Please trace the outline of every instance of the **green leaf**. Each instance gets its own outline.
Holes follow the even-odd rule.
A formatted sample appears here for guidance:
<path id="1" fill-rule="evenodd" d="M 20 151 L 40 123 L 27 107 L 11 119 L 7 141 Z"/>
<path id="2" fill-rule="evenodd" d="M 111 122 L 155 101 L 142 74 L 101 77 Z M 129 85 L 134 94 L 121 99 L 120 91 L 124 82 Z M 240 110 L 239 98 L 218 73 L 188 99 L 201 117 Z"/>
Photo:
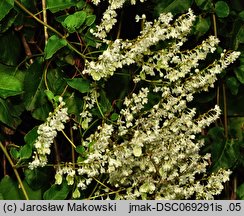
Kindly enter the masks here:
<path id="1" fill-rule="evenodd" d="M 23 98 L 25 106 L 27 110 L 28 111 L 32 111 L 40 107 L 48 102 L 47 98 L 44 92 L 45 88 L 45 87 L 42 74 L 43 67 L 42 66 L 42 61 L 41 59 L 37 59 L 29 68 L 26 72 L 26 74 L 24 82 L 24 96 Z"/>
<path id="2" fill-rule="evenodd" d="M 237 195 L 240 200 L 244 200 L 244 183 L 242 183 L 237 189 Z"/>
<path id="3" fill-rule="evenodd" d="M 14 0 L 1 0 L 0 3 L 0 21 L 5 17 L 14 6 Z"/>
<path id="4" fill-rule="evenodd" d="M 237 34 L 236 38 L 239 44 L 240 43 L 244 43 L 244 26 L 241 26 Z"/>
<path id="5" fill-rule="evenodd" d="M 239 89 L 239 93 L 235 96 L 234 97 L 230 96 L 229 96 L 227 101 L 228 113 L 229 116 L 244 116 L 244 111 L 243 106 L 244 96 L 243 91 L 244 93 L 244 85 L 240 85 Z"/>
<path id="6" fill-rule="evenodd" d="M 6 101 L 0 98 L 0 122 L 1 122 L 7 125 L 12 128 L 16 128 L 20 123 L 20 121 L 18 117 L 12 115 L 13 109 L 13 107 Z"/>
<path id="7" fill-rule="evenodd" d="M 65 19 L 62 23 L 62 25 L 66 28 L 67 28 L 70 33 L 73 33 L 78 30 L 78 27 L 79 29 L 84 22 L 85 22 L 87 15 L 85 11 L 79 11 L 77 12 L 73 13 L 75 14 L 70 15 L 67 17 Z"/>
<path id="8" fill-rule="evenodd" d="M 20 160 L 24 160 L 29 159 L 32 155 L 32 146 L 28 144 L 25 145 L 20 148 L 19 155 Z"/>
<path id="9" fill-rule="evenodd" d="M 18 200 L 20 199 L 20 195 L 18 185 L 14 180 L 12 180 L 10 176 L 4 176 L 1 181 L 0 184 L 0 194 L 2 194 L 3 199 L 6 200 Z"/>
<path id="10" fill-rule="evenodd" d="M 169 4 L 164 8 L 162 12 L 171 12 L 172 14 L 176 14 L 181 13 L 185 11 L 189 8 L 190 8 L 191 4 L 192 4 L 192 0 L 173 0 L 175 1 L 170 1 L 170 4 Z"/>
<path id="11" fill-rule="evenodd" d="M 32 188 L 35 190 L 37 190 L 43 187 L 44 187 L 49 184 L 51 175 L 50 174 L 50 170 L 46 167 L 42 168 L 40 168 L 32 170 L 27 169 L 24 171 L 25 177 L 25 179 L 28 184 Z"/>
<path id="12" fill-rule="evenodd" d="M 95 21 L 96 20 L 96 16 L 94 15 L 90 15 L 86 17 L 86 22 L 84 23 L 88 26 L 91 26 Z"/>
<path id="13" fill-rule="evenodd" d="M 17 11 L 15 10 L 11 10 L 2 20 L 0 24 L 0 31 L 1 33 L 5 33 L 12 25 L 16 19 L 18 15 Z"/>
<path id="14" fill-rule="evenodd" d="M 233 117 L 229 117 L 228 120 L 229 135 L 233 138 L 239 141 L 244 143 L 243 140 L 244 142 L 244 131 L 243 127 L 244 121 L 244 117 L 239 117 L 235 116 Z"/>
<path id="15" fill-rule="evenodd" d="M 103 113 L 103 114 L 111 112 L 112 108 L 111 102 L 110 101 L 107 97 L 106 92 L 102 90 L 100 93 L 100 98 L 99 102 L 101 109 Z"/>
<path id="16" fill-rule="evenodd" d="M 244 84 L 244 65 L 241 65 L 241 66 L 235 69 L 234 70 L 236 76 L 239 81 L 243 84 Z"/>
<path id="17" fill-rule="evenodd" d="M 81 154 L 81 155 L 85 153 L 85 149 L 84 146 L 80 145 L 76 147 L 75 150 L 77 153 Z"/>
<path id="18" fill-rule="evenodd" d="M 90 28 L 86 33 L 84 39 L 87 46 L 96 47 L 97 45 L 96 39 L 92 33 L 90 32 Z"/>
<path id="19" fill-rule="evenodd" d="M 229 7 L 227 3 L 223 1 L 218 1 L 215 5 L 215 11 L 217 16 L 221 18 L 227 17 L 228 16 L 230 11 Z"/>
<path id="20" fill-rule="evenodd" d="M 15 159 L 16 160 L 18 160 L 20 155 L 18 150 L 16 148 L 12 147 L 10 149 L 10 153 L 11 157 Z"/>
<path id="21" fill-rule="evenodd" d="M 110 116 L 111 121 L 115 121 L 119 118 L 119 114 L 115 113 L 111 113 L 113 114 Z"/>
<path id="22" fill-rule="evenodd" d="M 47 103 L 48 104 L 44 104 L 34 110 L 32 113 L 33 118 L 37 119 L 38 120 L 45 121 L 46 119 L 49 115 L 49 113 L 53 111 L 53 109 L 51 105 Z"/>
<path id="23" fill-rule="evenodd" d="M 244 11 L 241 11 L 238 16 L 240 17 L 243 22 L 244 20 Z"/>
<path id="24" fill-rule="evenodd" d="M 26 180 L 24 180 L 23 183 L 23 185 L 28 195 L 29 200 L 41 200 L 42 198 L 42 190 L 40 189 L 36 190 L 30 187 L 30 185 L 28 184 Z M 24 200 L 25 198 L 23 194 L 21 188 L 20 190 L 21 200 Z"/>
<path id="25" fill-rule="evenodd" d="M 225 168 L 227 169 L 233 167 L 237 160 L 239 156 L 239 149 L 238 145 L 233 141 L 235 140 L 226 140 L 225 137 L 224 133 L 224 129 L 219 127 L 214 127 L 216 128 L 211 128 L 208 133 L 208 135 L 212 141 L 211 146 L 212 146 L 211 157 L 212 155 L 213 165 L 211 169 L 213 171 L 219 170 L 217 169 L 221 168 Z"/>
<path id="26" fill-rule="evenodd" d="M 13 72 L 12 74 L 10 73 L 15 71 L 15 69 L 14 68 L 8 67 L 0 64 L 0 97 L 5 98 L 12 96 L 18 95 L 22 93 L 23 93 L 23 82 L 22 82 L 13 75 Z"/>
<path id="27" fill-rule="evenodd" d="M 0 61 L 5 64 L 11 66 L 16 66 L 19 62 L 19 61 L 23 56 L 22 44 L 21 43 L 20 38 L 15 31 L 7 31 L 6 33 L 0 36 L 0 45 L 1 43 L 0 49 L 0 53 L 1 53 L 0 57 Z"/>
<path id="28" fill-rule="evenodd" d="M 198 18 L 200 19 L 197 19 L 196 25 L 195 27 L 196 31 L 202 33 L 200 34 L 204 34 L 209 30 L 210 26 L 210 22 L 209 19 L 204 18 L 200 17 Z"/>
<path id="29" fill-rule="evenodd" d="M 80 0 L 76 5 L 76 6 L 78 9 L 82 9 L 86 4 L 86 1 L 82 0 Z"/>
<path id="30" fill-rule="evenodd" d="M 76 5 L 77 1 L 75 0 L 47 0 L 47 9 L 48 9 L 53 13 L 55 13 L 62 10 L 67 9 L 71 7 Z"/>
<path id="31" fill-rule="evenodd" d="M 46 90 L 44 91 L 47 96 L 48 100 L 52 102 L 54 100 L 55 96 L 52 91 L 48 90 Z"/>
<path id="32" fill-rule="evenodd" d="M 239 88 L 240 84 L 236 78 L 234 77 L 229 77 L 226 81 L 226 83 L 232 94 L 233 95 L 237 95 L 238 93 Z"/>
<path id="33" fill-rule="evenodd" d="M 64 73 L 59 69 L 58 68 L 54 69 L 48 70 L 47 78 L 48 82 L 48 84 L 50 91 L 52 91 L 53 94 L 57 96 L 62 94 L 66 86 L 66 82 L 64 78 Z M 54 97 L 53 99 L 55 99 Z"/>
<path id="34" fill-rule="evenodd" d="M 66 79 L 67 84 L 71 87 L 77 90 L 82 93 L 85 93 L 90 91 L 90 83 L 89 81 L 82 78 L 74 78 L 72 79 Z"/>
<path id="35" fill-rule="evenodd" d="M 46 191 L 45 192 L 43 196 L 44 200 L 65 200 L 68 195 L 70 191 L 70 188 L 68 186 L 66 181 L 63 181 L 61 185 L 55 185 L 55 184 L 50 187 L 52 188 L 50 188 Z"/>
<path id="36" fill-rule="evenodd" d="M 67 109 L 68 107 L 68 113 L 71 114 L 75 115 L 76 120 L 77 121 L 79 122 L 80 116 L 81 107 L 83 106 L 83 101 L 78 94 L 77 96 L 76 93 L 77 92 L 73 92 L 70 96 L 64 99 L 64 100 L 66 104 Z"/>
<path id="37" fill-rule="evenodd" d="M 211 8 L 211 0 L 195 0 L 196 5 L 203 10 L 210 10 Z"/>
<path id="38" fill-rule="evenodd" d="M 67 41 L 64 39 L 62 39 L 55 35 L 54 35 L 49 38 L 44 50 L 45 59 L 50 59 L 56 52 L 62 48 L 67 45 Z"/>

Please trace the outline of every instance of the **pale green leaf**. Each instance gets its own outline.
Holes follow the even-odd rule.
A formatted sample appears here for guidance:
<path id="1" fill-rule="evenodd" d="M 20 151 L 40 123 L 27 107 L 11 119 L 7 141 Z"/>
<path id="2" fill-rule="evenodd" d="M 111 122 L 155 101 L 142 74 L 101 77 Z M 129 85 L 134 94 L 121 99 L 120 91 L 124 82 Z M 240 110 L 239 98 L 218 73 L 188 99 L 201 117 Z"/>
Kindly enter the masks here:
<path id="1" fill-rule="evenodd" d="M 86 24 L 87 26 L 91 26 L 95 21 L 96 20 L 96 16 L 94 15 L 91 15 L 87 16 L 86 20 Z"/>
<path id="2" fill-rule="evenodd" d="M 55 35 L 54 35 L 49 38 L 44 50 L 45 58 L 46 59 L 50 59 L 56 52 L 62 48 L 67 45 L 67 41 L 64 39 L 62 39 Z"/>
<path id="3" fill-rule="evenodd" d="M 69 32 L 72 33 L 76 31 L 85 21 L 86 20 L 86 16 L 87 16 L 85 11 L 79 11 L 72 14 L 65 18 L 65 19 L 62 23 L 63 26 L 68 29 Z"/>
<path id="4" fill-rule="evenodd" d="M 12 73 L 10 72 L 14 72 L 15 69 L 10 67 L 5 66 L 0 64 L 0 97 L 5 98 L 12 96 L 18 95 L 22 93 L 23 93 L 23 82 L 22 82 Z"/>
<path id="5" fill-rule="evenodd" d="M 0 3 L 0 21 L 5 17 L 14 6 L 14 0 L 1 0 Z"/>
<path id="6" fill-rule="evenodd" d="M 68 85 L 73 88 L 77 90 L 82 93 L 84 93 L 89 92 L 90 88 L 90 83 L 89 81 L 82 78 L 76 78 L 72 79 L 66 79 Z"/>
<path id="7" fill-rule="evenodd" d="M 67 184 L 66 181 L 63 181 L 61 185 L 55 185 L 55 184 L 50 187 L 52 188 L 50 188 L 46 191 L 45 192 L 43 196 L 44 200 L 63 200 L 68 196 L 70 189 Z"/>

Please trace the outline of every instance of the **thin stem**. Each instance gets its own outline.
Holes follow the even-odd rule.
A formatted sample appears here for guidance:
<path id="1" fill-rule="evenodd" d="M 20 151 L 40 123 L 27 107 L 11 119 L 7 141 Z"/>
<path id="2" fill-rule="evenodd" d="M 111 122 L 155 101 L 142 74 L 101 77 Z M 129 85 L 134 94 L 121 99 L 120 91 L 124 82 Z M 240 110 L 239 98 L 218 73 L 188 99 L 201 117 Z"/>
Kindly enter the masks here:
<path id="1" fill-rule="evenodd" d="M 121 31 L 123 18 L 124 11 L 122 10 L 120 18 L 118 30 L 116 38 L 118 38 L 116 39 L 120 38 Z"/>
<path id="2" fill-rule="evenodd" d="M 98 109 L 102 117 L 104 118 L 104 115 L 101 109 L 99 104 L 97 95 L 97 91 L 95 91 L 95 98 Z"/>
<path id="3" fill-rule="evenodd" d="M 43 21 L 37 17 L 31 12 L 23 5 L 18 1 L 16 0 L 14 2 L 25 12 L 38 22 L 45 26 L 56 34 L 62 38 L 64 38 L 64 36 L 59 32 L 51 26 L 47 24 Z"/>
<path id="4" fill-rule="evenodd" d="M 87 129 L 83 132 L 82 137 L 83 139 L 84 137 L 87 132 L 88 131 L 90 131 L 88 130 L 100 120 L 98 119 L 97 119 L 91 123 Z M 80 122 L 80 124 L 81 124 L 81 123 Z"/>
<path id="5" fill-rule="evenodd" d="M 16 66 L 15 71 L 17 71 L 20 66 L 24 64 L 27 60 L 32 59 L 34 57 L 44 56 L 42 55 L 44 54 L 35 54 L 31 56 L 26 56 L 24 60 L 22 61 Z"/>
<path id="6" fill-rule="evenodd" d="M 63 130 L 61 130 L 61 131 L 65 137 L 70 143 L 75 149 L 76 147 L 74 143 L 73 143 Z"/>
<path id="7" fill-rule="evenodd" d="M 54 138 L 54 148 L 56 160 L 57 166 L 60 167 L 61 161 L 58 147 L 56 140 Z"/>
<path id="8" fill-rule="evenodd" d="M 224 83 L 223 86 L 223 95 L 224 111 L 224 127 L 226 140 L 228 137 L 228 117 L 227 108 L 227 104 L 226 89 Z"/>
<path id="9" fill-rule="evenodd" d="M 213 13 L 212 17 L 213 21 L 214 35 L 216 38 L 217 36 L 217 28 L 216 15 Z"/>
<path id="10" fill-rule="evenodd" d="M 44 79 L 45 85 L 47 89 L 48 90 L 49 90 L 47 78 L 47 74 L 48 68 L 51 62 L 50 60 L 46 65 L 44 72 Z"/>
<path id="11" fill-rule="evenodd" d="M 71 146 L 72 150 L 71 148 L 72 154 L 72 160 L 73 168 L 75 168 L 75 148 L 72 146 L 74 145 Z M 73 130 L 71 126 L 70 128 L 70 134 L 72 143 L 74 143 Z"/>
<path id="12" fill-rule="evenodd" d="M 6 149 L 3 145 L 1 141 L 0 144 L 0 146 L 5 156 L 9 162 L 11 166 L 12 167 L 18 182 L 23 193 L 26 200 L 29 200 L 29 198 L 24 186 L 19 174 L 11 158 Z"/>
<path id="13" fill-rule="evenodd" d="M 17 5 L 25 12 L 38 22 L 44 26 L 45 26 L 50 30 L 56 34 L 60 37 L 66 40 L 67 42 L 67 46 L 72 50 L 82 57 L 84 59 L 85 59 L 85 55 L 84 55 L 74 47 L 72 45 L 66 38 L 64 35 L 63 35 L 58 31 L 54 28 L 43 21 L 37 17 L 31 12 L 23 5 L 18 1 L 16 0 L 14 0 Z"/>
<path id="14" fill-rule="evenodd" d="M 45 44 L 47 44 L 48 39 L 47 24 L 47 17 L 46 4 L 46 0 L 42 0 L 42 4 L 43 12 L 42 10 L 43 16 L 43 22 L 45 23 L 44 28 L 44 34 L 45 40 Z"/>
<path id="15" fill-rule="evenodd" d="M 30 64 L 31 64 L 35 61 L 31 58 L 32 54 L 32 53 L 28 43 L 27 42 L 25 37 L 22 33 L 21 37 L 21 41 L 22 39 L 23 46 L 25 50 L 25 52 L 27 56 L 27 57 L 31 57 L 29 58 L 30 60 Z"/>

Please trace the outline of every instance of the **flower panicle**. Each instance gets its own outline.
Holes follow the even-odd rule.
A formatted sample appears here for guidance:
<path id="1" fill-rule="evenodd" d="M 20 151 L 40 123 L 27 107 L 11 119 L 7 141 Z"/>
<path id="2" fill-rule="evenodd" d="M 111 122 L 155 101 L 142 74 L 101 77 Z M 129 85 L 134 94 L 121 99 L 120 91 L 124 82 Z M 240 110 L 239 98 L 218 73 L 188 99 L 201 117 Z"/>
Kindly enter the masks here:
<path id="1" fill-rule="evenodd" d="M 29 168 L 32 169 L 39 167 L 43 167 L 47 164 L 48 160 L 47 155 L 51 154 L 51 149 L 50 149 L 53 142 L 53 141 L 57 135 L 57 132 L 62 130 L 64 129 L 64 125 L 69 119 L 68 113 L 68 109 L 65 107 L 65 103 L 62 99 L 62 97 L 60 97 L 59 102 L 60 102 L 58 106 L 56 108 L 53 113 L 49 113 L 49 115 L 45 122 L 39 126 L 37 131 L 38 135 L 38 136 L 34 144 L 35 152 L 34 150 L 33 161 L 29 163 Z"/>

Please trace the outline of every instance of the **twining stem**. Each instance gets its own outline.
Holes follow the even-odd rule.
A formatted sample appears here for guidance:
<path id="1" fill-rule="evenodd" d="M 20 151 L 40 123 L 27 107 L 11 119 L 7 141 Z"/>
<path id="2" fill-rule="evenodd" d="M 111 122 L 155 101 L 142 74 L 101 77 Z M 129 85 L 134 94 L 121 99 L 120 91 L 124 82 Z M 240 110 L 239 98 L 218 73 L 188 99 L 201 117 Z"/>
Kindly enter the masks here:
<path id="1" fill-rule="evenodd" d="M 47 24 L 43 21 L 37 17 L 32 13 L 23 5 L 18 1 L 16 0 L 14 2 L 25 12 L 38 22 L 45 26 L 59 36 L 59 37 L 64 38 L 64 36 L 59 32 L 51 26 Z"/>
<path id="2" fill-rule="evenodd" d="M 213 24 L 214 32 L 214 36 L 217 37 L 217 27 L 216 16 L 213 12 L 212 19 L 213 17 Z"/>
<path id="3" fill-rule="evenodd" d="M 45 26 L 50 30 L 56 34 L 60 37 L 66 40 L 67 42 L 67 46 L 72 50 L 75 52 L 84 59 L 85 59 L 85 55 L 84 55 L 74 47 L 72 45 L 66 38 L 64 35 L 63 35 L 58 31 L 54 28 L 43 21 L 37 17 L 31 12 L 23 5 L 18 1 L 16 0 L 13 1 L 25 12 L 38 22 L 44 26 Z"/>
<path id="4" fill-rule="evenodd" d="M 225 137 L 227 140 L 228 136 L 228 117 L 227 108 L 227 104 L 226 89 L 224 83 L 223 85 L 223 95 L 224 111 L 224 125 Z"/>
<path id="5" fill-rule="evenodd" d="M 47 24 L 47 17 L 46 4 L 46 0 L 42 0 L 42 7 L 43 11 L 42 9 L 43 13 L 43 22 L 45 23 L 44 28 L 44 34 L 45 40 L 45 44 L 47 44 L 48 39 Z"/>
<path id="6" fill-rule="evenodd" d="M 99 104 L 98 99 L 97 91 L 95 91 L 95 97 L 97 106 L 100 113 L 102 117 L 103 119 L 104 117 L 104 115 Z"/>
<path id="7" fill-rule="evenodd" d="M 34 60 L 32 58 L 32 53 L 30 48 L 28 44 L 24 35 L 22 33 L 21 38 L 22 42 L 25 50 L 25 52 L 27 56 L 27 58 L 28 56 L 30 60 L 30 64 L 33 64 Z"/>
<path id="8" fill-rule="evenodd" d="M 70 143 L 75 149 L 76 147 L 74 143 L 73 143 L 63 130 L 61 130 L 61 131 L 65 137 Z"/>
<path id="9" fill-rule="evenodd" d="M 61 161 L 58 147 L 56 140 L 54 138 L 54 148 L 56 160 L 57 166 L 60 167 Z"/>
<path id="10" fill-rule="evenodd" d="M 227 104 L 226 91 L 224 83 L 222 86 L 223 95 L 224 111 L 224 128 L 226 140 L 228 137 L 228 119 Z M 213 12 L 212 16 L 213 22 L 214 35 L 216 38 L 218 34 L 217 31 L 217 27 L 216 16 Z M 220 90 L 218 89 L 220 88 L 218 85 L 217 90 L 217 104 L 219 105 L 220 102 L 219 99 Z"/>
<path id="11" fill-rule="evenodd" d="M 71 146 L 72 150 L 71 148 L 72 154 L 72 162 L 74 169 L 75 167 L 75 148 L 72 146 L 74 145 Z M 73 129 L 74 128 L 70 127 L 70 135 L 72 143 L 74 143 L 74 135 L 73 137 L 74 133 L 73 135 Z"/>
<path id="12" fill-rule="evenodd" d="M 11 166 L 12 167 L 18 182 L 23 193 L 26 200 L 29 200 L 29 198 L 24 186 L 19 174 L 11 158 L 6 149 L 3 145 L 1 141 L 0 144 L 0 146 L 5 156 L 9 162 Z"/>
<path id="13" fill-rule="evenodd" d="M 47 89 L 48 91 L 49 89 L 47 77 L 48 68 L 51 62 L 50 60 L 46 65 L 45 70 L 44 68 L 44 73 L 43 77 L 44 75 L 44 80 L 45 86 Z"/>

